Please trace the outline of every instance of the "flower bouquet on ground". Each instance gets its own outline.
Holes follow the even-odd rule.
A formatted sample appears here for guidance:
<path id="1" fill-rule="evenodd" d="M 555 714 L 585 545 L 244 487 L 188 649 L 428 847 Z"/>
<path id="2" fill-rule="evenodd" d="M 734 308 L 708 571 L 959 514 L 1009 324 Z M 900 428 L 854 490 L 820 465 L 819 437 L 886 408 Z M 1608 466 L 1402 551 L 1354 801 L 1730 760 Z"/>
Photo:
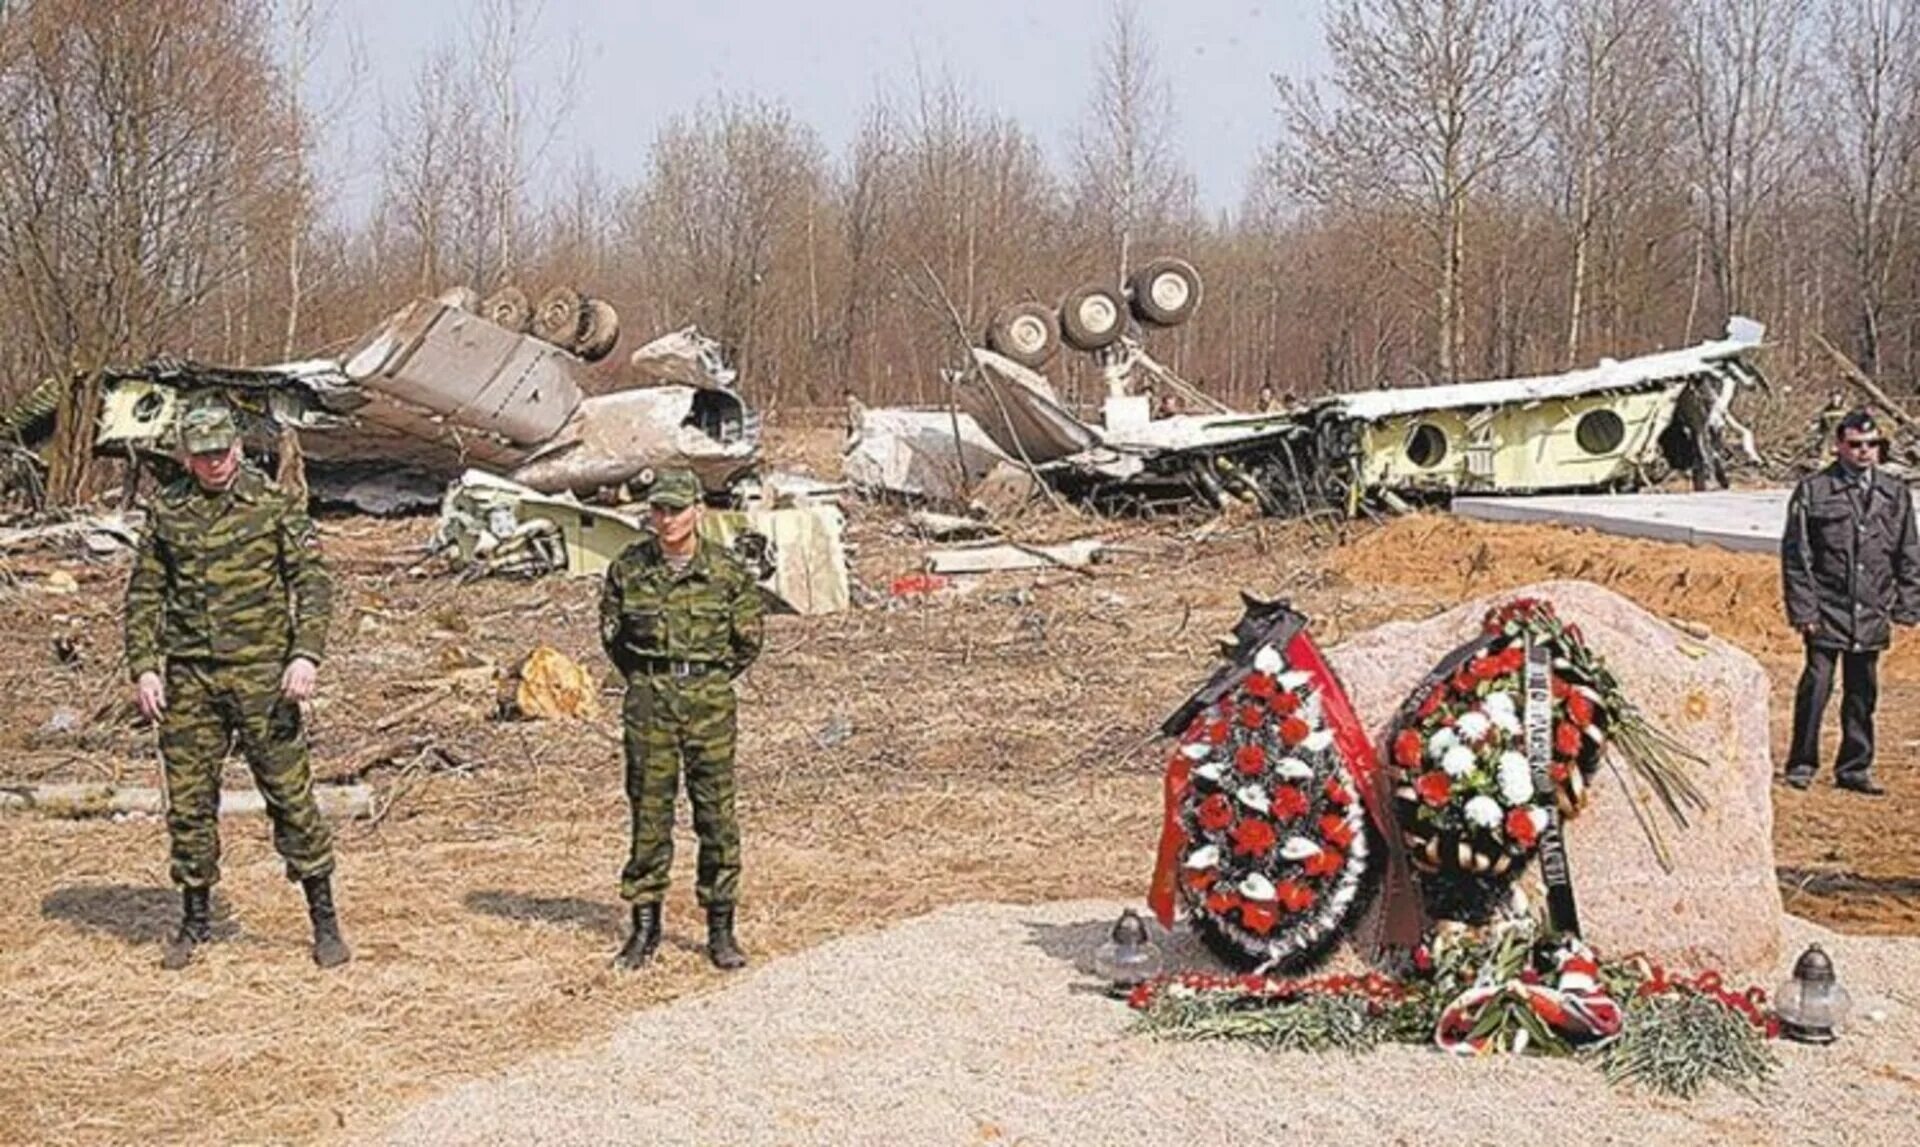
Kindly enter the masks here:
<path id="1" fill-rule="evenodd" d="M 1428 1044 L 1461 1055 L 1519 1054 L 1584 1057 L 1602 1068 L 1610 1082 L 1689 1099 L 1714 1081 L 1748 1093 L 1767 1083 L 1776 1064 L 1766 1042 L 1778 1033 L 1762 990 L 1729 991 L 1715 971 L 1678 977 L 1639 957 L 1606 962 L 1579 940 L 1555 935 L 1528 917 L 1481 929 L 1443 923 L 1414 953 L 1415 973 L 1403 979 L 1370 974 L 1297 979 L 1170 974 L 1135 987 L 1128 1002 L 1138 1013 L 1133 1030 L 1162 1040 L 1235 1040 L 1270 1050 L 1361 1052 L 1385 1043 Z"/>
<path id="2" fill-rule="evenodd" d="M 1548 601 L 1521 599 L 1488 611 L 1479 637 L 1449 655 L 1402 707 L 1388 738 L 1395 808 L 1404 846 L 1421 882 L 1431 916 L 1479 923 L 1493 917 L 1551 825 L 1577 814 L 1584 807 L 1593 777 L 1613 745 L 1681 826 L 1706 803 L 1685 772 L 1698 758 L 1655 726 L 1626 698 L 1617 679 L 1585 642 L 1577 626 L 1562 623 Z M 1527 649 L 1542 646 L 1550 659 L 1543 697 L 1551 708 L 1532 746 L 1527 735 Z M 1634 800 L 1633 808 L 1663 864 L 1671 863 L 1657 827 Z"/>
<path id="3" fill-rule="evenodd" d="M 1262 971 L 1300 971 L 1318 963 L 1350 928 L 1376 889 L 1381 841 L 1365 803 L 1375 779 L 1373 749 L 1333 675 L 1305 632 L 1305 618 L 1280 603 L 1249 603 L 1234 661 L 1168 723 L 1185 722 L 1167 771 L 1167 811 L 1151 903 L 1165 924 L 1171 922 L 1175 901 L 1184 907 L 1199 935 L 1231 966 Z"/>

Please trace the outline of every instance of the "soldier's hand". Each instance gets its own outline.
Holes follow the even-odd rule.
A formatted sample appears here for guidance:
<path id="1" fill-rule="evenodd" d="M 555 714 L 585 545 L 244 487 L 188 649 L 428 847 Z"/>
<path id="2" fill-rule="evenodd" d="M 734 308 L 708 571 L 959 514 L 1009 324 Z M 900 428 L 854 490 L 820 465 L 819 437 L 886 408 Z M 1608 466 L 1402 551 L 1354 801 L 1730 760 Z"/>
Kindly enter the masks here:
<path id="1" fill-rule="evenodd" d="M 167 708 L 164 682 L 157 672 L 147 671 L 140 675 L 136 683 L 136 704 L 140 713 L 150 721 L 158 721 Z"/>
<path id="2" fill-rule="evenodd" d="M 314 693 L 317 674 L 317 667 L 313 662 L 303 657 L 296 657 L 287 664 L 280 682 L 280 693 L 288 700 L 296 703 L 308 700 Z"/>

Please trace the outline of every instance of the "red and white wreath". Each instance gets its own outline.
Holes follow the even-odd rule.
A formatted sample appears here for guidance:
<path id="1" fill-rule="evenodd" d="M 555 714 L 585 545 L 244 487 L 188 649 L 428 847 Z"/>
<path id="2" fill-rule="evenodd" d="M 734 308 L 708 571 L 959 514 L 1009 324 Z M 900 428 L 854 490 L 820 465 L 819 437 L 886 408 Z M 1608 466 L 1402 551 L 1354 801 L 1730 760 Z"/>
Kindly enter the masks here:
<path id="1" fill-rule="evenodd" d="M 1169 836 L 1177 832 L 1177 889 L 1198 933 L 1227 961 L 1262 972 L 1299 970 L 1321 961 L 1356 918 L 1372 890 L 1372 841 L 1362 796 L 1339 737 L 1329 723 L 1328 691 L 1339 689 L 1330 674 L 1289 666 L 1280 649 L 1267 645 L 1257 649 L 1250 674 L 1191 721 L 1169 765 Z M 1295 641 L 1311 650 L 1303 632 Z"/>

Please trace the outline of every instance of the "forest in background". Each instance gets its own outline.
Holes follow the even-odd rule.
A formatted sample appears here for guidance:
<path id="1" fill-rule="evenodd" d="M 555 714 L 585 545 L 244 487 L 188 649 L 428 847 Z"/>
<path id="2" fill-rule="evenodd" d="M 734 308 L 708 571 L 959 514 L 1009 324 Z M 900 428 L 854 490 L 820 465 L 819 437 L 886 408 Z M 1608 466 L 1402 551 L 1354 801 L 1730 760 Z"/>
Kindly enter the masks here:
<path id="1" fill-rule="evenodd" d="M 0 402 L 55 374 L 167 355 L 251 365 L 338 352 L 415 293 L 572 285 L 616 305 L 625 347 L 694 322 L 730 348 L 751 401 L 770 410 L 836 405 L 846 389 L 870 403 L 936 402 L 957 350 L 949 319 L 930 297 L 936 280 L 974 333 L 1006 302 L 1047 300 L 1165 253 L 1191 259 L 1207 283 L 1199 317 L 1152 339 L 1156 355 L 1221 399 L 1246 406 L 1264 384 L 1295 395 L 1552 371 L 1719 336 L 1730 313 L 1767 323 L 1775 379 L 1813 378 L 1810 335 L 1824 335 L 1898 396 L 1920 382 L 1920 0 L 1330 0 L 1323 23 L 1328 70 L 1315 81 L 1274 76 L 1272 149 L 1247 158 L 1247 192 L 1235 211 L 1203 212 L 1174 143 L 1206 125 L 1182 122 L 1140 5 L 1114 0 L 1105 29 L 1073 50 L 1097 53 L 1096 80 L 1061 161 L 1039 127 L 997 116 L 963 78 L 935 71 L 883 74 L 856 137 L 834 151 L 790 108 L 741 93 L 683 109 L 649 142 L 643 178 L 610 182 L 590 155 L 557 158 L 548 142 L 569 105 L 562 40 L 529 0 L 477 0 L 399 89 L 315 106 L 308 77 L 335 17 L 320 0 L 0 0 Z M 376 127 L 377 196 L 352 219 L 330 195 L 319 144 L 349 110 Z M 1063 356 L 1051 369 L 1071 400 L 1096 396 L 1084 356 Z M 622 352 L 594 370 L 617 378 Z"/>

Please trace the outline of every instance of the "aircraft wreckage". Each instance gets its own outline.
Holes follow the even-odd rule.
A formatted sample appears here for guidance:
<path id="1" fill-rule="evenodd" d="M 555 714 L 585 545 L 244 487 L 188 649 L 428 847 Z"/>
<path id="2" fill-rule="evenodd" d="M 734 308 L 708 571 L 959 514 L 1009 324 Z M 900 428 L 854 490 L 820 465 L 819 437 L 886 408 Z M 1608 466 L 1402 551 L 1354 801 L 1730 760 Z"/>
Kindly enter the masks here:
<path id="1" fill-rule="evenodd" d="M 1009 324 L 998 318 L 967 370 L 947 373 L 956 398 L 952 410 L 865 409 L 845 452 L 845 477 L 859 489 L 957 503 L 1038 479 L 1074 499 L 1115 510 L 1244 500 L 1273 515 L 1293 515 L 1331 508 L 1353 514 L 1365 503 L 1428 500 L 1458 493 L 1522 493 L 1636 489 L 1688 471 L 1697 487 L 1726 482 L 1723 439 L 1732 438 L 1748 459 L 1759 463 L 1751 435 L 1731 414 L 1732 399 L 1740 387 L 1766 384 L 1754 360 L 1765 332 L 1760 323 L 1736 316 L 1722 339 L 1553 375 L 1339 394 L 1262 415 L 1233 412 L 1182 381 L 1147 355 L 1140 337 L 1145 321 L 1137 282 L 1127 297 L 1112 291 L 1106 308 L 1131 307 L 1140 325 L 1128 325 L 1124 308 L 1092 347 L 1065 310 L 1088 297 L 1081 291 L 1064 302 L 1058 328 L 1069 345 L 1094 352 L 1109 387 L 1099 425 L 1076 416 L 1037 368 L 1050 357 L 1044 310 L 1030 314 L 1025 346 L 1008 337 Z M 1152 417 L 1143 382 L 1215 408 L 1216 413 Z M 1171 295 L 1197 302 L 1197 279 Z"/>
<path id="2" fill-rule="evenodd" d="M 172 446 L 176 414 L 201 390 L 221 390 L 238 409 L 252 449 L 280 454 L 283 430 L 296 434 L 309 487 L 315 498 L 378 513 L 435 506 L 449 483 L 475 465 L 502 474 L 539 493 L 588 493 L 625 484 L 644 485 L 656 467 L 691 468 L 710 491 L 722 491 L 757 464 L 761 421 L 745 404 L 716 343 L 690 328 L 655 339 L 629 357 L 638 385 L 606 394 L 586 396 L 573 375 L 583 356 L 611 350 L 610 309 L 573 295 L 582 334 L 558 341 L 498 322 L 500 315 L 471 310 L 462 291 L 435 299 L 419 298 L 402 308 L 343 360 L 316 360 L 256 368 L 223 367 L 167 360 L 107 372 L 95 449 L 101 453 L 164 456 Z"/>

